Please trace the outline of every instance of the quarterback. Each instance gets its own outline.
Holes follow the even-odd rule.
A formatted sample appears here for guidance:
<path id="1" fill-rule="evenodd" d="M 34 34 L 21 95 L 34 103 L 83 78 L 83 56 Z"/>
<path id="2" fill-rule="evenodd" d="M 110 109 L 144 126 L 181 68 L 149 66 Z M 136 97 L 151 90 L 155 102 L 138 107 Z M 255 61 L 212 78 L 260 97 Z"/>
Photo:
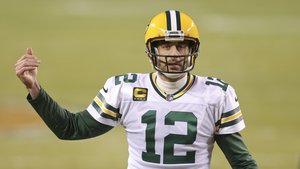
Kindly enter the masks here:
<path id="1" fill-rule="evenodd" d="M 173 10 L 168 10 L 153 17 L 147 27 L 145 35 L 146 52 L 155 71 L 147 74 L 129 73 L 109 78 L 85 110 L 78 112 L 70 112 L 62 107 L 49 96 L 36 80 L 38 68 L 40 61 L 32 52 L 31 48 L 19 59 L 15 65 L 16 74 L 30 92 L 26 98 L 47 125 L 59 139 L 72 140 L 85 139 L 102 135 L 118 125 L 122 125 L 126 131 L 129 148 L 128 169 L 209 169 L 213 147 L 216 142 L 223 152 L 232 168 L 239 169 L 257 169 L 258 167 L 244 143 L 240 132 L 245 126 L 239 103 L 234 89 L 227 83 L 217 78 L 211 77 L 202 77 L 191 73 L 197 59 L 200 44 L 197 26 L 189 16 L 182 12 Z"/>

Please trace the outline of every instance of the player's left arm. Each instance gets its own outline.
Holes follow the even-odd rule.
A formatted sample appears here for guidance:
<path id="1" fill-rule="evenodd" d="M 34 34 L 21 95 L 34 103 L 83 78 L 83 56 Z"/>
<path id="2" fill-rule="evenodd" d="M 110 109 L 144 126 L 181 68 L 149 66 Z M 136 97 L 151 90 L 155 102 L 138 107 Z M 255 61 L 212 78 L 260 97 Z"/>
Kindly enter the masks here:
<path id="1" fill-rule="evenodd" d="M 227 159 L 233 169 L 257 169 L 258 167 L 256 161 L 252 157 L 249 152 L 244 142 L 240 133 L 245 127 L 244 121 L 238 100 L 235 91 L 232 86 L 228 85 L 226 90 L 223 89 L 225 93 L 224 98 L 221 104 L 219 111 L 220 112 L 218 121 L 216 123 L 216 127 L 215 140 L 223 152 Z M 222 83 L 225 84 L 225 82 Z"/>
<path id="2" fill-rule="evenodd" d="M 252 157 L 247 148 L 240 133 L 236 132 L 238 133 L 219 135 L 215 135 L 215 139 L 218 145 L 226 157 L 228 161 L 233 169 L 258 169 L 258 166 L 256 162 Z"/>

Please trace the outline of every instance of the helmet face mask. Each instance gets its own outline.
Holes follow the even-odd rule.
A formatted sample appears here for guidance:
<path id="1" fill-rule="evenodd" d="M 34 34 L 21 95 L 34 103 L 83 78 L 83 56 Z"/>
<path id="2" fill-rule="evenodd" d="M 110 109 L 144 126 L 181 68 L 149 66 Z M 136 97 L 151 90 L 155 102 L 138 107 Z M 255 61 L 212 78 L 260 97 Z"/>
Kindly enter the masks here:
<path id="1" fill-rule="evenodd" d="M 193 69 L 195 61 L 196 58 L 198 53 L 196 48 L 194 47 L 198 46 L 192 41 L 185 40 L 184 42 L 187 44 L 188 48 L 188 52 L 183 54 L 175 54 L 177 55 L 171 54 L 163 54 L 159 53 L 158 49 L 158 45 L 168 43 L 168 42 L 163 40 L 157 41 L 157 40 L 153 42 L 152 43 L 152 48 L 151 53 L 149 49 L 148 51 L 150 52 L 147 52 L 152 64 L 153 64 L 154 69 L 160 72 L 165 73 L 182 73 L 191 71 Z"/>
<path id="2" fill-rule="evenodd" d="M 190 17 L 183 13 L 178 11 L 171 10 L 159 14 L 154 17 L 150 22 L 146 30 L 145 34 L 146 52 L 148 55 L 155 70 L 164 73 L 171 73 L 175 74 L 187 72 L 191 71 L 194 68 L 195 62 L 196 57 L 197 59 L 200 42 L 199 41 L 199 34 L 196 26 Z M 157 47 L 162 43 L 174 43 L 179 43 L 183 42 L 188 44 L 189 49 L 189 53 L 179 54 L 173 54 L 169 55 L 159 53 Z"/>
<path id="3" fill-rule="evenodd" d="M 192 56 L 190 55 L 156 55 L 152 56 L 152 62 L 155 69 L 156 70 L 163 73 L 182 73 L 190 71 L 193 67 L 192 60 Z M 167 60 L 170 60 L 175 59 L 180 60 L 175 63 L 171 63 L 170 61 Z"/>

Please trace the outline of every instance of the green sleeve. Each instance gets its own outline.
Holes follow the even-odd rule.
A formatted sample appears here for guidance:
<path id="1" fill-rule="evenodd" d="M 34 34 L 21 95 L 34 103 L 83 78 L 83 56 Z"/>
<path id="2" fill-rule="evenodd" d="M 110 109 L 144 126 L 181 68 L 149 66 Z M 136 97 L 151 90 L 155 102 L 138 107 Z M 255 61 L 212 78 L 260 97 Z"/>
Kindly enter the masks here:
<path id="1" fill-rule="evenodd" d="M 242 137 L 239 133 L 235 133 L 233 134 L 219 135 L 215 135 L 215 139 L 218 145 L 225 155 L 228 161 L 233 169 L 258 169 L 257 163 L 256 162 L 252 157 L 243 141 Z"/>
<path id="2" fill-rule="evenodd" d="M 113 127 L 102 124 L 97 121 L 85 110 L 81 112 L 72 113 L 67 110 L 63 108 L 48 95 L 45 90 L 41 88 L 39 96 L 33 101 L 30 95 L 27 96 L 27 99 L 32 106 L 43 120 L 46 124 L 58 138 L 65 140 L 73 140 L 84 139 L 93 137 L 98 136 L 105 133 Z"/>

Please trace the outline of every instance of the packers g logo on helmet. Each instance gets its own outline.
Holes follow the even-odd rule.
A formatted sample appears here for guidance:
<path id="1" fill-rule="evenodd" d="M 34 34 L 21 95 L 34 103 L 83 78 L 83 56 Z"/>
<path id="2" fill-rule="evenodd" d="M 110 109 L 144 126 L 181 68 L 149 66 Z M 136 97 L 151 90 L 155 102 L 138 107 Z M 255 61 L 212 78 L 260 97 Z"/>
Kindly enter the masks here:
<path id="1" fill-rule="evenodd" d="M 145 36 L 146 51 L 152 63 L 155 70 L 165 73 L 179 73 L 188 72 L 194 68 L 195 62 L 196 57 L 197 59 L 200 42 L 199 41 L 199 33 L 196 25 L 190 17 L 184 13 L 179 11 L 173 10 L 169 10 L 159 14 L 152 18 L 146 29 Z M 178 55 L 174 56 L 166 55 L 159 55 L 156 48 L 159 41 L 176 42 L 184 41 L 188 41 L 190 49 L 190 54 L 186 55 Z M 167 70 L 163 70 L 159 68 L 158 63 L 160 58 L 164 57 L 166 61 L 168 57 L 185 57 L 184 62 L 181 70 L 177 72 Z"/>

